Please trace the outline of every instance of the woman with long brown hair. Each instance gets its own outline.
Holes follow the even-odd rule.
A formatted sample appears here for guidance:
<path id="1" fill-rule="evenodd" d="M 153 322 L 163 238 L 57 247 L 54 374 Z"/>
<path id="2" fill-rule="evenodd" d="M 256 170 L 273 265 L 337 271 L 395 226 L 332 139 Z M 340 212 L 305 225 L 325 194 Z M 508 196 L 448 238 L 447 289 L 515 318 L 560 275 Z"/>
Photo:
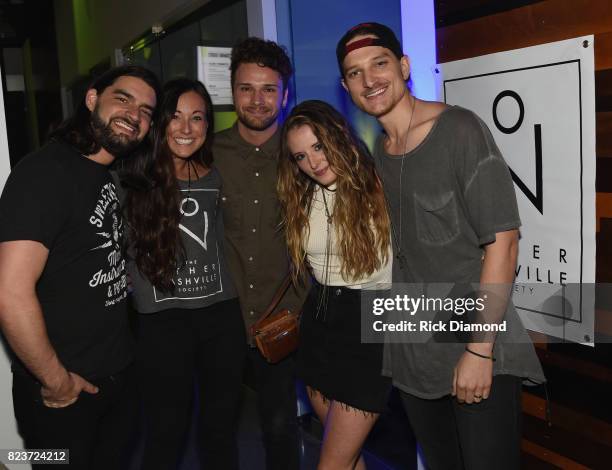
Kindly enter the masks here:
<path id="1" fill-rule="evenodd" d="M 209 94 L 200 82 L 181 77 L 165 84 L 159 121 L 154 130 L 154 150 L 152 154 L 128 161 L 122 175 L 122 184 L 126 189 L 125 203 L 131 261 L 127 264 L 133 286 L 133 303 L 139 314 L 137 369 L 143 397 L 146 424 L 143 469 L 173 469 L 179 466 L 192 414 L 194 379 L 199 383 L 201 460 L 205 468 L 238 469 L 236 426 L 239 408 L 245 347 L 245 333 L 236 291 L 230 278 L 222 250 L 223 236 L 219 199 L 221 179 L 212 162 L 213 112 Z"/>
<path id="2" fill-rule="evenodd" d="M 315 412 L 325 427 L 324 437 L 318 469 L 366 469 L 360 454 L 363 442 L 386 404 L 390 387 L 390 380 L 381 376 L 382 344 L 362 344 L 360 330 L 361 290 L 389 288 L 391 280 L 390 225 L 381 183 L 376 174 L 373 161 L 365 146 L 355 135 L 342 115 L 325 102 L 312 100 L 301 103 L 293 109 L 282 129 L 278 189 L 283 211 L 286 237 L 296 276 L 305 276 L 308 269 L 314 277 L 313 287 L 303 309 L 298 356 L 298 375 L 305 383 Z"/>

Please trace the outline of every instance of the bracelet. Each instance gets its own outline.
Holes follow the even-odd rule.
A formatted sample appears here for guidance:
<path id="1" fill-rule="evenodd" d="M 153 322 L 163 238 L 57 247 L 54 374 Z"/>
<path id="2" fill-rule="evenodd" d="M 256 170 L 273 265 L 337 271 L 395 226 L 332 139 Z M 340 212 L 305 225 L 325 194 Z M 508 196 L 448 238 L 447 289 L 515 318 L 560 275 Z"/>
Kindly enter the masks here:
<path id="1" fill-rule="evenodd" d="M 496 358 L 492 357 L 494 356 L 489 356 L 478 353 L 474 351 L 473 351 L 466 346 L 464 350 L 476 356 L 481 358 L 490 360 L 494 362 L 496 361 Z"/>

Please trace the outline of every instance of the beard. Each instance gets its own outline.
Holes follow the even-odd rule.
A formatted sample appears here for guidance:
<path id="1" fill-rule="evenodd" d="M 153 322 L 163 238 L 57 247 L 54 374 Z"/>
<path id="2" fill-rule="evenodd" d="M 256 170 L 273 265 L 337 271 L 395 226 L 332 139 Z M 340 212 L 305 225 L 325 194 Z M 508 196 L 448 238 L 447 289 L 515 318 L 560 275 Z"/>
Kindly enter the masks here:
<path id="1" fill-rule="evenodd" d="M 110 118 L 107 124 L 102 119 L 99 112 L 99 107 L 96 105 L 91 115 L 91 125 L 93 132 L 94 139 L 99 145 L 116 158 L 121 158 L 127 156 L 137 148 L 141 141 L 138 137 L 131 138 L 126 135 L 120 133 L 116 133 L 111 126 L 113 120 L 118 118 Z M 139 134 L 139 125 L 126 117 L 120 118 L 128 123 L 128 124 L 136 129 L 136 134 Z"/>
<path id="2" fill-rule="evenodd" d="M 275 123 L 276 123 L 279 113 L 278 109 L 274 112 L 264 118 L 258 118 L 254 117 L 250 114 L 245 112 L 240 108 L 236 108 L 236 112 L 239 120 L 244 126 L 251 130 L 258 131 L 262 131 L 267 129 Z"/>

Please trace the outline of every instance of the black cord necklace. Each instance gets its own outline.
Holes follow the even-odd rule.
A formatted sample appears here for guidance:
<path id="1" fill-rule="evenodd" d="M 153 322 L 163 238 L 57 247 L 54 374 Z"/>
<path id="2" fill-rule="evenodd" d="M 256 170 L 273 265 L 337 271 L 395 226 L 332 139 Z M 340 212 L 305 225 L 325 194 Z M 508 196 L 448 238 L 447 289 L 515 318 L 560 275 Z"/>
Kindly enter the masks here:
<path id="1" fill-rule="evenodd" d="M 328 282 L 329 281 L 331 246 L 332 242 L 331 235 L 332 225 L 335 206 L 330 212 L 325 194 L 326 188 L 322 186 L 319 186 L 323 201 L 327 224 L 326 225 L 326 240 L 324 258 L 324 264 L 323 283 L 321 295 L 320 295 L 315 316 L 318 320 L 319 312 L 323 312 L 323 319 L 325 322 L 326 315 L 326 311 L 329 294 Z M 334 199 L 334 207 L 335 205 L 335 197 Z"/>
<path id="2" fill-rule="evenodd" d="M 197 203 L 191 196 L 192 182 L 199 180 L 199 175 L 195 163 L 190 158 L 186 162 L 188 173 L 187 185 L 187 189 L 185 197 L 181 197 L 181 201 L 180 206 L 181 216 L 185 211 L 185 206 L 190 203 L 197 205 Z M 192 180 L 192 168 L 194 173 L 195 179 Z"/>
<path id="3" fill-rule="evenodd" d="M 399 230 L 395 225 L 393 221 L 393 217 L 390 217 L 390 223 L 392 234 L 392 238 L 395 243 L 397 251 L 395 257 L 400 267 L 400 269 L 405 270 L 407 266 L 407 261 L 405 256 L 402 252 L 402 240 L 403 216 L 402 212 L 403 192 L 403 172 L 404 162 L 408 154 L 407 150 L 408 146 L 408 140 L 414 115 L 415 113 L 417 99 L 413 97 L 412 109 L 408 127 L 406 134 L 406 139 L 404 147 L 404 152 L 401 157 L 401 161 L 399 183 Z M 391 208 L 388 197 L 385 191 L 384 192 L 389 212 L 391 215 Z M 383 185 L 385 185 L 384 176 L 384 170 L 381 174 L 383 181 Z M 382 165 L 384 160 L 380 160 Z"/>

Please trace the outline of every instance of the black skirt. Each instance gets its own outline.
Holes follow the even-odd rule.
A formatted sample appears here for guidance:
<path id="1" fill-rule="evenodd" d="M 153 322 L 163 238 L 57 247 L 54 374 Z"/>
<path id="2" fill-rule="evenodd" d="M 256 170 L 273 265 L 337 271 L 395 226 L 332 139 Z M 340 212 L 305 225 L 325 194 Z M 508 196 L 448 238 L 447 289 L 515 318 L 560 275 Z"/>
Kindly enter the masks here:
<path id="1" fill-rule="evenodd" d="M 324 287 L 313 281 L 313 286 L 303 307 L 300 325 L 300 344 L 297 355 L 297 373 L 304 383 L 325 399 L 337 401 L 348 406 L 365 412 L 380 413 L 385 409 L 391 387 L 391 378 L 381 376 L 383 344 L 367 344 L 361 342 L 361 325 L 360 320 L 361 300 L 361 291 L 347 288 L 328 286 L 326 295 L 322 297 Z"/>

